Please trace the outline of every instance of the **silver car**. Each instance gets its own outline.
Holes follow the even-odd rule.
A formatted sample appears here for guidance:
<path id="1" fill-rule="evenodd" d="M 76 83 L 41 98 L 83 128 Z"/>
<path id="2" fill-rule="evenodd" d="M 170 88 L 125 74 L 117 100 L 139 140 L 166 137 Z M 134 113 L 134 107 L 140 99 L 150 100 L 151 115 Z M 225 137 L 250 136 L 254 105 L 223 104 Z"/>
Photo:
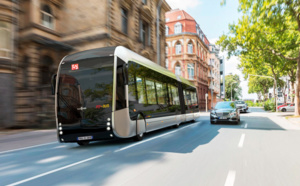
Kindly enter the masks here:
<path id="1" fill-rule="evenodd" d="M 248 105 L 243 101 L 235 101 L 236 106 L 240 111 L 241 112 L 247 112 L 248 108 Z"/>
<path id="2" fill-rule="evenodd" d="M 214 124 L 220 121 L 224 122 L 228 122 L 238 124 L 240 121 L 240 112 L 238 108 L 236 106 L 235 102 L 231 102 L 230 101 L 226 102 L 218 102 L 215 107 L 211 110 L 210 115 L 210 123 L 213 124 Z"/>
<path id="3" fill-rule="evenodd" d="M 288 112 L 286 111 L 290 112 L 294 112 L 295 110 L 295 103 L 291 104 L 288 104 L 290 105 L 284 106 L 279 108 L 281 112 Z"/>

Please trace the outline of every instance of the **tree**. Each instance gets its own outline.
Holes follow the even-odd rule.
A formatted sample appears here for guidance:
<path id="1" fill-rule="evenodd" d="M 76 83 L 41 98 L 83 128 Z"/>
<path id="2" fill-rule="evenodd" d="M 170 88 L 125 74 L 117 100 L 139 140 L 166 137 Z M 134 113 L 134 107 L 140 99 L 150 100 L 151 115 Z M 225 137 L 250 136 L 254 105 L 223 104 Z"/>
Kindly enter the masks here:
<path id="1" fill-rule="evenodd" d="M 246 60 L 251 68 L 256 68 L 258 64 L 254 61 L 259 57 L 259 61 L 268 66 L 274 78 L 274 86 L 276 86 L 277 81 L 289 64 L 292 64 L 292 68 L 296 69 L 296 84 L 295 89 L 296 104 L 295 115 L 300 115 L 300 101 L 299 97 L 300 85 L 300 34 L 300 1 L 294 0 L 239 0 L 239 10 L 243 13 L 243 17 L 239 20 L 238 24 L 229 25 L 230 34 L 221 36 L 219 42 L 223 49 L 228 51 L 228 56 L 235 55 L 240 56 Z"/>
<path id="2" fill-rule="evenodd" d="M 264 99 L 265 101 L 267 97 L 268 99 L 268 95 L 269 89 L 273 87 L 274 83 L 274 81 L 272 79 L 264 77 L 251 76 L 249 79 L 248 86 L 249 88 L 248 93 L 257 93 L 259 96 L 259 94 L 264 97 Z"/>
<path id="3" fill-rule="evenodd" d="M 225 98 L 230 99 L 231 99 L 231 90 L 232 92 L 232 97 L 234 100 L 238 100 L 240 95 L 241 96 L 242 96 L 241 91 L 242 93 L 242 90 L 240 86 L 240 80 L 238 75 L 226 75 L 225 78 Z M 232 90 L 231 88 L 232 85 Z"/>

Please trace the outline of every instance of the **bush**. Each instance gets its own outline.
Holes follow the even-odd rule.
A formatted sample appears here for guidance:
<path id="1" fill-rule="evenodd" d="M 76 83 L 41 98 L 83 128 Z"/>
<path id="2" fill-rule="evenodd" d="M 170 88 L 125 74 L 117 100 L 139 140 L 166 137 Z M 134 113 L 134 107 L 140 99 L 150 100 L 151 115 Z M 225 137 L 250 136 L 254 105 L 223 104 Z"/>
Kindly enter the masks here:
<path id="1" fill-rule="evenodd" d="M 264 107 L 265 111 L 269 111 L 269 110 L 274 112 L 276 109 L 276 107 L 273 99 L 270 99 L 264 102 Z"/>

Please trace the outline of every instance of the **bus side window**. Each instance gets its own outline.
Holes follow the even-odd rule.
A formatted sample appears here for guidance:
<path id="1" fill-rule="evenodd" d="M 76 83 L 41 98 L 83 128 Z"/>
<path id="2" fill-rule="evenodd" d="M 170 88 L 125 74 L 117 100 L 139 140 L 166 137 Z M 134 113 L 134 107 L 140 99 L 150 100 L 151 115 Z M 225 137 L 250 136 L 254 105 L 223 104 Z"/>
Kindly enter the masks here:
<path id="1" fill-rule="evenodd" d="M 117 58 L 117 81 L 116 98 L 116 110 L 120 110 L 126 108 L 126 97 L 125 86 L 124 81 L 125 83 L 124 76 L 125 78 L 124 69 L 125 62 L 119 58 Z"/>

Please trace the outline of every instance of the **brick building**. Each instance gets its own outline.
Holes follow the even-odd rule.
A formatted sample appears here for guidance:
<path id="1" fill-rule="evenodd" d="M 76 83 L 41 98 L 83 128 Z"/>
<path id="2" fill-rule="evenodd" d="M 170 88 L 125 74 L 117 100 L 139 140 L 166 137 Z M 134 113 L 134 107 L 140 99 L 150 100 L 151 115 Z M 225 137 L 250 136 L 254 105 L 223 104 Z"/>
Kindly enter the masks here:
<path id="1" fill-rule="evenodd" d="M 166 68 L 172 71 L 176 74 L 181 76 L 191 81 L 196 86 L 198 90 L 198 94 L 199 104 L 200 109 L 205 109 L 205 94 L 208 93 L 208 77 L 209 69 L 208 65 L 209 59 L 209 42 L 205 35 L 198 24 L 193 17 L 183 10 L 176 9 L 166 13 L 166 53 L 167 57 L 166 62 Z"/>
<path id="2" fill-rule="evenodd" d="M 6 110 L 8 113 L 1 113 L 0 118 L 6 121 L 1 121 L 0 128 L 16 126 L 21 127 L 42 126 L 54 126 L 54 98 L 50 93 L 50 78 L 52 74 L 56 72 L 59 62 L 65 55 L 79 51 L 95 48 L 110 46 L 122 45 L 138 53 L 163 66 L 165 59 L 165 13 L 171 9 L 165 0 L 121 0 L 84 0 L 1 0 L 0 5 L 0 41 L 5 40 L 6 44 L 0 47 L 0 73 L 1 93 L 5 92 L 5 96 L 0 99 L 6 104 L 1 104 L 1 110 Z"/>

